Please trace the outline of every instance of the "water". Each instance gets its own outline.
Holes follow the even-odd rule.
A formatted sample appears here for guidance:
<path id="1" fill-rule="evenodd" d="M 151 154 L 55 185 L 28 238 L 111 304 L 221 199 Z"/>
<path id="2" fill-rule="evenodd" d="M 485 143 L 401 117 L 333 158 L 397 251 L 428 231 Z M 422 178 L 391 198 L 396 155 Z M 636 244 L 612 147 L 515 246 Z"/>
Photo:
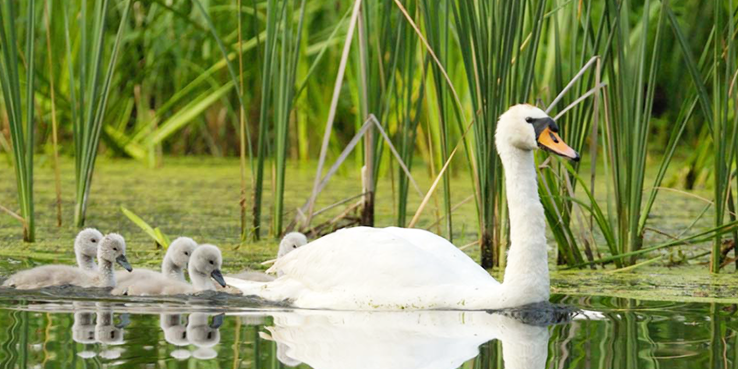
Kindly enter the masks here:
<path id="1" fill-rule="evenodd" d="M 641 267 L 634 274 L 583 270 L 562 273 L 551 264 L 553 292 L 577 295 L 556 295 L 551 301 L 586 312 L 569 318 L 565 309 L 538 306 L 528 311 L 491 314 L 487 312 L 349 313 L 286 310 L 284 306 L 265 310 L 263 305 L 253 299 L 211 295 L 179 299 L 114 299 L 103 291 L 82 291 L 60 288 L 34 294 L 0 289 L 0 368 L 279 368 L 301 363 L 301 368 L 527 368 L 738 368 L 738 325 L 735 317 L 738 289 L 733 274 L 710 276 L 701 259 L 679 263 L 683 257 L 698 255 L 707 250 L 706 245 L 689 245 L 663 251 L 665 268 Z M 275 257 L 276 243 L 271 237 L 257 244 L 239 245 L 239 172 L 236 160 L 169 159 L 163 168 L 150 169 L 131 161 L 110 161 L 97 166 L 87 223 L 106 232 L 118 231 L 126 237 L 128 258 L 135 267 L 157 268 L 164 253 L 119 211 L 120 206 L 127 207 L 171 236 L 185 235 L 220 246 L 224 254 L 224 273 L 235 273 L 246 267 L 263 268 L 258 262 Z M 38 167 L 36 189 L 38 240 L 33 245 L 21 242 L 21 228 L 13 218 L 0 214 L 0 278 L 21 269 L 49 263 L 73 263 L 72 241 L 78 230 L 71 223 L 73 207 L 73 168 L 67 161 L 62 171 L 63 227 L 56 227 L 53 175 L 50 165 Z M 646 233 L 647 245 L 669 239 L 660 233 L 677 234 L 689 227 L 706 205 L 695 198 L 665 191 L 659 197 L 649 222 L 660 231 Z M 291 168 L 286 200 L 288 210 L 301 206 L 311 188 L 314 168 Z M 361 191 L 356 171 L 334 179 L 327 191 L 317 200 L 319 209 Z M 474 204 L 469 201 L 455 213 L 455 243 L 462 245 L 477 238 Z M 385 199 L 377 204 L 377 226 L 393 225 L 395 214 L 388 180 L 378 183 Z M 0 177 L 0 205 L 18 208 L 13 176 Z M 467 178 L 456 176 L 453 203 L 460 203 L 471 191 Z M 694 232 L 711 226 L 710 214 L 697 221 Z M 411 192 L 409 209 L 415 209 L 421 198 Z M 432 211 L 427 212 L 420 225 L 429 226 L 433 223 Z M 474 246 L 464 250 L 476 259 L 480 251 Z M 555 243 L 549 239 L 551 262 L 555 261 Z M 417 177 L 422 188 L 429 188 L 429 178 Z M 583 297 L 603 294 L 639 298 Z M 0 171 L 10 173 L 10 168 L 0 160 Z M 267 192 L 265 210 L 272 206 Z M 336 214 L 328 212 L 320 216 L 329 219 Z M 267 216 L 263 223 L 266 230 L 270 221 Z"/>
<path id="2" fill-rule="evenodd" d="M 594 298 L 555 296 L 556 305 L 542 304 L 522 311 L 488 312 L 433 311 L 419 312 L 347 312 L 304 310 L 290 310 L 283 307 L 261 308 L 255 301 L 242 298 L 223 299 L 224 295 L 207 295 L 196 298 L 159 300 L 97 299 L 96 292 L 75 302 L 62 297 L 69 290 L 59 289 L 38 293 L 17 294 L 9 289 L 0 292 L 0 368 L 269 368 L 294 367 L 321 369 L 376 368 L 497 368 L 520 369 L 573 368 L 738 368 L 736 305 L 637 301 L 617 298 Z"/>

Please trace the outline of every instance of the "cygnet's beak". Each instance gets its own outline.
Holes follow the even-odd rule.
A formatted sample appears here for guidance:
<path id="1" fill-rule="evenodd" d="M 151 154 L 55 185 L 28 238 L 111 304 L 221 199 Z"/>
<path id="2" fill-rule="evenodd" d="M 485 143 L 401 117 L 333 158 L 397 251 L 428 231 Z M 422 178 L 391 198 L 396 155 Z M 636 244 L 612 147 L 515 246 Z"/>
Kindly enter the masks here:
<path id="1" fill-rule="evenodd" d="M 214 316 L 210 325 L 210 328 L 215 329 L 217 329 L 221 327 L 224 321 L 224 314 L 219 314 L 215 316 Z"/>
<path id="2" fill-rule="evenodd" d="M 128 313 L 124 313 L 120 315 L 120 322 L 117 324 L 115 324 L 115 327 L 121 329 L 127 327 L 131 322 Z"/>
<path id="3" fill-rule="evenodd" d="M 132 272 L 132 267 L 128 261 L 125 255 L 121 255 L 116 258 L 116 261 L 118 264 L 129 272 Z"/>
<path id="4" fill-rule="evenodd" d="M 211 277 L 223 287 L 226 287 L 227 285 L 220 270 L 218 269 L 216 269 L 211 272 Z"/>
<path id="5" fill-rule="evenodd" d="M 532 123 L 536 133 L 536 139 L 538 144 L 541 148 L 558 155 L 576 161 L 580 160 L 579 154 L 565 143 L 558 134 L 558 127 L 551 117 L 537 119 Z"/>

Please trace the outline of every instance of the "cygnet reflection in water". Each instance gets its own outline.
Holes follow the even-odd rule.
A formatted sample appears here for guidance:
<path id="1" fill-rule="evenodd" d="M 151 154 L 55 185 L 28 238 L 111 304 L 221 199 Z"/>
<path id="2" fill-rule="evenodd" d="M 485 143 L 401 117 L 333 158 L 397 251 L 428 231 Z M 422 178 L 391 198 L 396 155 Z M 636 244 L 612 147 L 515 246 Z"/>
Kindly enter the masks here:
<path id="1" fill-rule="evenodd" d="M 106 303 L 75 302 L 73 305 L 76 311 L 74 314 L 74 322 L 72 328 L 72 337 L 74 341 L 83 344 L 91 344 L 100 343 L 108 345 L 121 345 L 125 343 L 124 338 L 124 328 L 131 324 L 127 313 L 119 314 L 117 323 L 115 318 L 116 316 L 111 305 Z M 97 356 L 110 359 L 114 359 L 121 356 L 121 349 L 104 349 L 98 353 L 92 351 L 84 350 L 77 354 L 82 358 L 87 359 Z"/>
<path id="2" fill-rule="evenodd" d="M 191 344 L 197 347 L 193 352 L 185 349 L 179 349 L 171 351 L 171 356 L 179 360 L 185 360 L 192 356 L 199 359 L 211 359 L 217 357 L 217 352 L 212 348 L 220 342 L 220 334 L 219 330 L 223 323 L 223 314 L 192 313 L 185 320 L 182 314 L 160 314 L 160 326 L 164 333 L 165 340 L 171 344 L 176 346 L 183 347 Z"/>
<path id="3" fill-rule="evenodd" d="M 314 369 L 425 368 L 454 369 L 478 355 L 480 345 L 496 339 L 501 341 L 505 369 L 544 369 L 547 360 L 549 334 L 548 325 L 569 322 L 575 310 L 543 303 L 517 309 L 491 312 L 479 311 L 360 312 L 305 310 L 271 313 L 273 325 L 265 328 L 270 332 L 266 338 L 276 341 L 277 347 L 277 357 L 285 365 L 294 366 L 304 363 Z"/>
<path id="4" fill-rule="evenodd" d="M 200 313 L 182 314 L 160 313 L 160 326 L 167 342 L 179 348 L 174 350 L 169 354 L 174 358 L 180 360 L 185 360 L 191 357 L 199 359 L 212 359 L 217 357 L 217 352 L 214 348 L 220 341 L 221 336 L 219 330 L 224 320 L 224 314 Z M 120 315 L 115 314 L 111 305 L 104 303 L 75 302 L 73 305 L 75 310 L 72 331 L 73 340 L 78 343 L 87 344 L 94 344 L 119 345 L 124 344 L 124 328 L 130 324 L 128 312 Z M 123 350 L 115 348 L 106 348 L 98 353 L 88 350 L 81 351 L 78 356 L 87 359 L 97 356 L 109 359 L 119 358 Z M 195 346 L 194 350 L 186 349 L 190 345 Z M 119 318 L 117 323 L 115 317 Z"/>

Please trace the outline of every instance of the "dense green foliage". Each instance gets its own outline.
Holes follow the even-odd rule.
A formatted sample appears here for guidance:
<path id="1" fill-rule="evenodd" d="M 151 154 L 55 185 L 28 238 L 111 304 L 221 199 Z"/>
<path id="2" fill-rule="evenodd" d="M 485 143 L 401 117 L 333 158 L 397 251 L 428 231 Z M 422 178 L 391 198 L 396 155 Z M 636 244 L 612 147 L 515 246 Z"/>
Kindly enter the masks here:
<path id="1" fill-rule="evenodd" d="M 292 227 L 310 228 L 315 197 L 319 196 L 326 164 L 354 159 L 356 170 L 363 170 L 362 190 L 344 197 L 363 195 L 361 223 L 372 224 L 374 200 L 392 201 L 398 226 L 414 225 L 427 203 L 434 201 L 440 232 L 450 238 L 454 232 L 451 175 L 464 172 L 474 189 L 469 200 L 476 205 L 483 266 L 500 266 L 508 240 L 502 169 L 493 146 L 496 118 L 512 104 L 527 102 L 549 109 L 562 128 L 564 139 L 592 163 L 591 175 L 542 152 L 539 156 L 542 199 L 549 224 L 559 249 L 559 262 L 571 266 L 612 262 L 619 266 L 635 264 L 638 256 L 663 245 L 642 245 L 650 211 L 665 180 L 688 189 L 698 185 L 714 188 L 714 229 L 672 235 L 678 240 L 694 234 L 714 240 L 713 272 L 724 262 L 723 233 L 732 231 L 735 222 L 736 96 L 735 8 L 733 1 L 541 0 L 506 1 L 440 0 L 317 1 L 311 0 L 171 1 L 77 0 L 62 2 L 47 1 L 19 10 L 5 3 L 3 28 L 11 37 L 2 37 L 3 110 L 0 149 L 14 159 L 22 218 L 33 236 L 32 152 L 59 152 L 76 158 L 76 224 L 83 224 L 87 198 L 95 193 L 92 175 L 98 152 L 162 166 L 165 155 L 241 156 L 242 160 L 242 239 L 265 233 L 262 211 L 270 211 L 272 236 Z M 309 161 L 319 158 L 314 188 L 298 215 L 286 226 L 284 198 L 287 160 Z M 415 185 L 421 161 L 429 167 L 425 175 L 438 179 L 429 191 Z M 687 164 L 675 181 L 665 175 L 676 154 Z M 374 194 L 378 176 L 392 177 L 392 194 Z M 419 210 L 408 208 L 408 199 L 414 191 L 427 198 Z M 262 206 L 264 187 L 273 188 L 271 210 Z M 660 168 L 654 182 L 645 181 L 649 162 Z M 594 182 L 607 182 L 608 194 L 594 196 Z M 359 151 L 338 155 L 360 141 Z M 596 167 L 603 165 L 606 176 L 595 177 Z M 29 76 L 24 85 L 19 70 Z M 46 11 L 50 22 L 41 21 Z"/>

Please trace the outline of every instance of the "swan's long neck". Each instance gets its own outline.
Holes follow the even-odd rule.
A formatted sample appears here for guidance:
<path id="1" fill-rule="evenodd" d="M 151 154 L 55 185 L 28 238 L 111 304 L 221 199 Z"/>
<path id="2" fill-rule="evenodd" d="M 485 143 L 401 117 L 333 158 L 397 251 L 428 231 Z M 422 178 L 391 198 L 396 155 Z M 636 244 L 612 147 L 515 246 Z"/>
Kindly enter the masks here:
<path id="1" fill-rule="evenodd" d="M 186 281 L 184 274 L 184 269 L 175 264 L 168 256 L 163 259 L 162 265 L 162 273 L 168 278 L 180 281 Z"/>
<path id="2" fill-rule="evenodd" d="M 510 222 L 510 235 L 511 245 L 509 250 L 502 288 L 506 306 L 516 306 L 548 300 L 550 292 L 550 287 L 545 231 L 545 215 L 538 193 L 534 157 L 533 151 L 519 149 L 510 145 L 505 146 L 499 149 L 501 159 L 505 170 L 506 182 L 506 189 Z"/>
<path id="3" fill-rule="evenodd" d="M 100 287 L 115 287 L 116 285 L 113 263 L 109 261 L 99 258 L 98 260 L 99 268 L 98 272 L 101 283 Z"/>

